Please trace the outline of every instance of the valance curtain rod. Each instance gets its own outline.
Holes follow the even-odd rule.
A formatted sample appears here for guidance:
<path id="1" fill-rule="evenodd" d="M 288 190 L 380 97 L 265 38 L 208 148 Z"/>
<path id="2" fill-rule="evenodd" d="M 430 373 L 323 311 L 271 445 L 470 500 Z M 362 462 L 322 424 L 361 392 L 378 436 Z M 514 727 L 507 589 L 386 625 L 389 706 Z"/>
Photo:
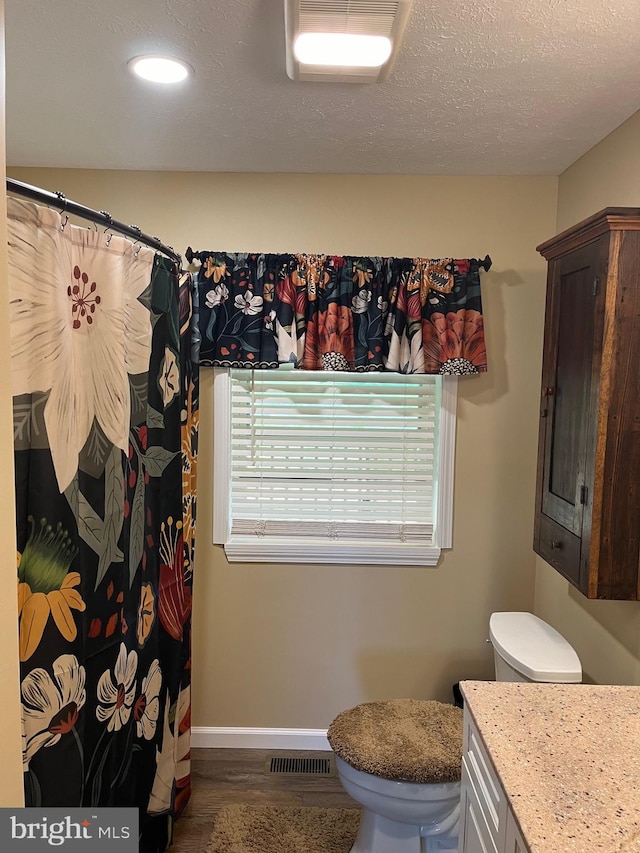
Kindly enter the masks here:
<path id="1" fill-rule="evenodd" d="M 185 259 L 190 265 L 193 261 L 193 260 L 198 258 L 201 253 L 193 250 L 191 246 L 188 246 L 185 252 Z M 487 273 L 492 265 L 492 261 L 491 257 L 487 254 L 484 259 L 478 262 L 478 268 L 483 268 Z"/>
<path id="2" fill-rule="evenodd" d="M 180 255 L 174 251 L 172 247 L 164 244 L 157 237 L 144 234 L 137 225 L 128 225 L 113 219 L 107 211 L 97 211 L 86 206 L 70 200 L 61 192 L 51 192 L 7 177 L 6 182 L 6 190 L 20 196 L 58 208 L 62 213 L 75 215 L 97 224 L 104 225 L 106 230 L 115 231 L 137 242 L 144 244 L 161 253 L 180 264 L 182 259 Z"/>

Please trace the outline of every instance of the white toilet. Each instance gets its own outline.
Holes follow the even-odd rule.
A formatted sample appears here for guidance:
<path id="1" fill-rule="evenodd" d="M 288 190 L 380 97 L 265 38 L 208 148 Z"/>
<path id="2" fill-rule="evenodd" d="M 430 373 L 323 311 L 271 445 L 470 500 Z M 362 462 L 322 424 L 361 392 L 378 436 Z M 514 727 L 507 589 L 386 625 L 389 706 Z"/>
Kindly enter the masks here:
<path id="1" fill-rule="evenodd" d="M 432 853 L 457 850 L 460 802 L 460 782 L 424 783 L 380 776 L 353 767 L 332 743 L 336 756 L 336 768 L 343 787 L 362 808 L 360 828 L 350 853 Z M 490 621 L 490 640 L 494 649 L 496 681 L 579 683 L 582 678 L 581 664 L 575 651 L 557 631 L 534 615 L 526 612 L 501 612 L 492 614 Z M 367 708 L 385 703 L 366 703 L 343 714 L 364 709 L 365 718 Z M 450 716 L 449 705 L 442 708 Z M 460 742 L 462 738 L 462 728 L 460 720 Z M 343 716 L 339 714 L 332 726 Z"/>

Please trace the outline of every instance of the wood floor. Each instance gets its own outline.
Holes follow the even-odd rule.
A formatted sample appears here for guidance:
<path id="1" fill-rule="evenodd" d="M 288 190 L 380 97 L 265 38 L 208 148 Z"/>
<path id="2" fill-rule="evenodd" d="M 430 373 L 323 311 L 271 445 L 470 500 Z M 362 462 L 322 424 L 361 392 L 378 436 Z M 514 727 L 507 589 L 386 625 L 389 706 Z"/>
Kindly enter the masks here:
<path id="1" fill-rule="evenodd" d="M 326 752 L 251 750 L 243 749 L 195 749 L 191 751 L 192 767 L 192 794 L 190 802 L 175 828 L 174 842 L 169 853 L 193 853 L 206 850 L 216 813 L 224 805 L 237 803 L 345 808 L 356 808 L 357 804 L 344 792 L 337 777 L 269 774 L 265 769 L 266 761 L 272 756 L 311 757 L 328 757 Z"/>

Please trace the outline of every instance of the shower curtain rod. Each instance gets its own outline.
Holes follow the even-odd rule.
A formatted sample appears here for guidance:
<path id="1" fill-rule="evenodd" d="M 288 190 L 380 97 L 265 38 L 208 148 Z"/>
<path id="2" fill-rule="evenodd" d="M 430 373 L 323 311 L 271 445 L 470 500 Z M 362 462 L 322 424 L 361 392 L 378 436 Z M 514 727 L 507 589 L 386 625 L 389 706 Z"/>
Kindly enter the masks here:
<path id="1" fill-rule="evenodd" d="M 173 247 L 165 245 L 157 237 L 144 234 L 137 225 L 128 225 L 113 219 L 107 211 L 97 211 L 66 198 L 62 192 L 51 192 L 10 178 L 6 178 L 6 190 L 19 195 L 57 208 L 64 214 L 71 214 L 105 226 L 105 230 L 115 231 L 129 237 L 135 242 L 142 243 L 165 255 L 180 264 L 182 260 L 181 256 L 173 250 Z"/>

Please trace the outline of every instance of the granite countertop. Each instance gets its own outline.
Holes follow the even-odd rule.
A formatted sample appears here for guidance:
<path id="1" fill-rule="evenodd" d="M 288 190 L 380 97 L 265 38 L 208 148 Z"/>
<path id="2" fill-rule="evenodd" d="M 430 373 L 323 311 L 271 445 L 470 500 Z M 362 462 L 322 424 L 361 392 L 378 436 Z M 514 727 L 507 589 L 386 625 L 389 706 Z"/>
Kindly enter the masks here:
<path id="1" fill-rule="evenodd" d="M 640 687 L 466 681 L 461 683 L 465 704 L 474 719 L 497 772 L 524 839 L 532 853 L 640 853 Z"/>

